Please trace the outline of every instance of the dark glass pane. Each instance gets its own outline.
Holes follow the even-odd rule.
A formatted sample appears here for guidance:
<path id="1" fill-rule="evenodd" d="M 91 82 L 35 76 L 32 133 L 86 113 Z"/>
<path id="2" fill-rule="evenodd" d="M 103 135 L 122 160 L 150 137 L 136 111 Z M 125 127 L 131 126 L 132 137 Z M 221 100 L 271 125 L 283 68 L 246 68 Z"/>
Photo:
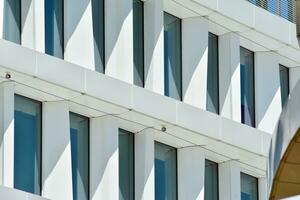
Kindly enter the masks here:
<path id="1" fill-rule="evenodd" d="M 219 198 L 218 194 L 219 196 L 218 187 L 219 187 L 218 182 L 218 164 L 214 162 L 207 160 L 205 160 L 205 183 L 204 190 L 205 188 L 204 195 L 204 199 L 207 200 L 218 200 Z"/>
<path id="2" fill-rule="evenodd" d="M 181 48 L 182 50 L 181 43 L 181 19 L 167 13 L 164 13 L 164 85 L 165 95 L 176 99 L 181 100 L 182 98 L 182 67 Z"/>
<path id="3" fill-rule="evenodd" d="M 52 55 L 59 58 L 63 58 L 64 56 L 64 12 L 63 14 L 64 5 L 62 0 L 45 0 L 45 52 L 50 55 Z"/>
<path id="4" fill-rule="evenodd" d="M 81 116 L 70 112 L 70 132 L 71 148 L 72 170 L 73 197 L 73 200 L 87 200 L 89 197 L 89 120 L 87 117 Z"/>
<path id="5" fill-rule="evenodd" d="M 131 133 L 121 129 L 119 131 L 119 186 L 120 194 L 119 199 L 122 200 L 134 200 L 134 135 Z"/>
<path id="6" fill-rule="evenodd" d="M 133 0 L 133 37 L 134 61 L 134 84 L 143 87 L 144 85 L 144 9 L 143 2 L 140 0 Z"/>
<path id="7" fill-rule="evenodd" d="M 177 152 L 176 148 L 163 144 L 156 142 L 155 143 L 155 200 L 176 200 L 177 198 Z"/>
<path id="8" fill-rule="evenodd" d="M 249 175 L 242 173 L 241 174 L 241 200 L 258 200 L 258 179 Z"/>
<path id="9" fill-rule="evenodd" d="M 240 50 L 240 70 L 241 92 L 241 122 L 250 126 L 254 127 L 255 125 L 255 108 L 254 77 L 254 53 L 246 49 L 241 47 Z"/>
<path id="10" fill-rule="evenodd" d="M 41 108 L 41 103 L 21 96 L 15 95 L 14 127 L 14 187 L 20 190 L 36 194 L 40 194 L 41 188 L 40 182 L 41 174 Z"/>
<path id="11" fill-rule="evenodd" d="M 209 33 L 208 50 L 208 57 L 207 86 L 207 102 L 206 109 L 214 113 L 219 113 L 219 80 L 218 82 L 219 76 L 219 71 L 218 66 L 219 68 L 218 57 L 218 36 L 215 35 L 211 33 Z"/>
<path id="12" fill-rule="evenodd" d="M 4 11 L 3 32 L 3 38 L 12 42 L 19 44 L 21 44 L 21 0 L 4 0 L 4 8 L 3 13 Z"/>
<path id="13" fill-rule="evenodd" d="M 97 72 L 104 73 L 105 67 L 104 38 L 104 0 L 92 0 L 92 13 L 93 29 L 94 47 L 95 65 L 95 69 Z"/>
<path id="14" fill-rule="evenodd" d="M 289 92 L 289 70 L 288 68 L 281 65 L 279 66 L 280 70 L 280 82 L 281 94 L 281 98 L 282 106 L 284 106 L 288 98 Z"/>

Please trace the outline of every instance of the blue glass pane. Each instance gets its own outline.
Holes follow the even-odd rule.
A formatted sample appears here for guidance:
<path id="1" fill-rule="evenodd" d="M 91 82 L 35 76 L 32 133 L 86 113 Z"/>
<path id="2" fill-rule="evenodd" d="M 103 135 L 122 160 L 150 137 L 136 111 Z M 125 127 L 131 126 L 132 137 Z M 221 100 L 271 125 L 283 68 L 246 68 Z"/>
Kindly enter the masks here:
<path id="1" fill-rule="evenodd" d="M 242 173 L 241 174 L 241 200 L 258 200 L 258 179 L 249 175 Z"/>
<path id="2" fill-rule="evenodd" d="M 134 57 L 134 84 L 139 86 L 142 87 L 144 86 L 144 5 L 142 1 L 140 0 L 133 0 L 133 35 L 134 41 L 133 39 Z"/>
<path id="3" fill-rule="evenodd" d="M 63 58 L 64 54 L 64 31 L 63 12 L 64 6 L 63 1 L 59 0 L 45 0 L 45 51 L 47 54 L 55 56 L 59 58 Z"/>
<path id="4" fill-rule="evenodd" d="M 4 10 L 3 8 L 4 13 L 3 18 L 4 16 L 3 23 L 3 38 L 12 42 L 19 44 L 21 44 L 21 0 L 4 0 Z"/>
<path id="5" fill-rule="evenodd" d="M 219 64 L 219 60 L 218 55 L 219 57 L 218 50 L 218 36 L 215 35 L 211 33 L 209 33 L 208 50 L 208 57 L 207 86 L 207 99 L 206 108 L 207 110 L 217 114 L 219 113 Z"/>
<path id="6" fill-rule="evenodd" d="M 205 160 L 205 176 L 204 195 L 204 200 L 217 200 L 219 199 L 219 195 L 218 188 L 219 187 L 218 182 L 218 164 L 214 162 L 207 160 Z"/>
<path id="7" fill-rule="evenodd" d="M 134 200 L 134 135 L 131 133 L 121 129 L 119 131 L 119 188 L 120 192 L 119 197 L 120 200 Z"/>
<path id="8" fill-rule="evenodd" d="M 89 119 L 85 117 L 72 113 L 70 113 L 70 132 L 71 148 L 72 170 L 72 174 L 73 196 L 73 200 L 87 200 L 89 197 Z"/>
<path id="9" fill-rule="evenodd" d="M 281 94 L 281 98 L 282 106 L 284 106 L 288 98 L 289 94 L 289 70 L 288 68 L 281 65 L 279 66 L 280 76 L 280 82 Z"/>
<path id="10" fill-rule="evenodd" d="M 167 13 L 164 13 L 164 85 L 165 95 L 176 99 L 181 100 L 182 98 L 182 76 L 181 45 L 181 20 L 178 18 Z"/>
<path id="11" fill-rule="evenodd" d="M 36 194 L 40 194 L 40 181 L 41 173 L 40 169 L 41 163 L 41 103 L 21 96 L 15 95 L 14 130 L 14 187 L 20 190 Z"/>
<path id="12" fill-rule="evenodd" d="M 93 28 L 94 48 L 95 69 L 97 72 L 104 73 L 105 67 L 104 38 L 104 0 L 92 0 L 92 14 Z"/>
<path id="13" fill-rule="evenodd" d="M 240 64 L 241 62 L 240 69 L 241 93 L 241 122 L 250 126 L 254 127 L 255 125 L 255 104 L 254 83 L 254 53 L 246 49 L 241 47 L 240 50 Z"/>
<path id="14" fill-rule="evenodd" d="M 155 145 L 155 199 L 158 200 L 176 200 L 177 198 L 177 151 L 175 148 L 156 142 Z"/>

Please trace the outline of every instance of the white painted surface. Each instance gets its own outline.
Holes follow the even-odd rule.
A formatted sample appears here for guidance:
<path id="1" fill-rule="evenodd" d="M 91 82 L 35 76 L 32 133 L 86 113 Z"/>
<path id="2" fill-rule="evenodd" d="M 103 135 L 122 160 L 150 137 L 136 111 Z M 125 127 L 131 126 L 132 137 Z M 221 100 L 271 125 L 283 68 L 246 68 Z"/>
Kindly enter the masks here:
<path id="1" fill-rule="evenodd" d="M 183 19 L 182 24 L 182 79 L 183 101 L 186 103 L 205 110 L 206 108 L 207 84 L 207 79 L 208 45 L 208 23 L 207 19 L 200 17 L 191 18 Z"/>
<path id="2" fill-rule="evenodd" d="M 259 200 L 264 200 L 268 199 L 267 180 L 264 176 L 263 178 L 258 178 L 258 188 L 259 196 Z"/>
<path id="3" fill-rule="evenodd" d="M 6 187 L 0 186 L 0 195 L 1 199 L 8 200 L 47 200 L 46 198 L 35 195 L 25 192 L 19 190 Z"/>
<path id="4" fill-rule="evenodd" d="M 135 134 L 135 199 L 146 200 L 155 200 L 154 179 L 154 134 L 153 129 L 147 129 L 143 131 Z"/>
<path id="5" fill-rule="evenodd" d="M 33 0 L 33 4 L 34 14 L 33 12 L 34 18 L 34 32 L 35 50 L 36 50 L 43 53 L 45 52 L 45 11 L 44 7 L 45 5 L 44 1 L 38 0 Z"/>
<path id="6" fill-rule="evenodd" d="M 229 119 L 239 122 L 241 122 L 241 117 L 240 82 L 240 50 L 239 37 L 234 33 L 229 33 L 219 37 L 219 87 L 220 109 L 220 115 Z"/>
<path id="7" fill-rule="evenodd" d="M 164 95 L 164 35 L 163 37 L 164 32 L 163 25 L 164 21 L 163 10 L 163 0 L 148 0 L 144 2 L 144 41 L 145 69 L 145 88 L 156 93 Z"/>
<path id="8" fill-rule="evenodd" d="M 269 133 L 273 133 L 280 115 L 281 111 L 281 93 L 280 88 L 279 65 L 278 58 L 276 54 L 272 52 L 256 52 L 255 55 L 255 93 L 256 127 L 261 130 Z"/>
<path id="9" fill-rule="evenodd" d="M 105 116 L 97 118 L 92 118 L 90 121 L 90 186 L 90 199 L 95 200 L 101 199 L 118 200 L 119 198 L 119 173 L 118 140 L 118 122 L 114 117 L 110 116 Z"/>
<path id="10" fill-rule="evenodd" d="M 30 48 L 35 49 L 35 27 L 34 8 L 34 1 L 36 0 L 22 0 L 21 7 L 21 44 L 26 47 Z"/>
<path id="11" fill-rule="evenodd" d="M 178 198 L 180 200 L 185 200 L 189 199 L 194 200 L 204 200 L 204 185 L 205 163 L 205 157 L 203 149 L 199 147 L 187 147 L 177 150 L 178 156 Z"/>
<path id="12" fill-rule="evenodd" d="M 72 185 L 71 146 L 70 139 L 70 127 L 69 110 L 67 102 L 60 101 L 58 102 L 43 102 L 42 123 L 42 183 L 42 195 L 47 198 L 51 199 L 60 200 L 73 200 Z"/>
<path id="13" fill-rule="evenodd" d="M 132 7 L 133 3 L 132 0 L 121 1 L 119 0 L 105 0 L 105 55 L 106 61 L 105 74 L 118 79 L 129 83 L 133 83 L 133 22 Z"/>
<path id="14" fill-rule="evenodd" d="M 239 163 L 233 160 L 222 163 L 219 164 L 219 199 L 222 200 L 239 200 L 241 197 L 240 173 L 240 171 Z"/>
<path id="15" fill-rule="evenodd" d="M 0 164 L 1 162 L 0 169 L 0 178 L 1 185 L 12 188 L 14 187 L 14 83 L 8 81 L 6 82 L 0 83 L 0 134 L 1 132 L 0 140 L 1 144 L 0 149 Z"/>
<path id="16" fill-rule="evenodd" d="M 4 12 L 3 14 L 4 8 L 4 0 L 0 0 L 0 14 L 1 12 L 0 17 L 0 38 L 3 39 L 4 22 Z"/>

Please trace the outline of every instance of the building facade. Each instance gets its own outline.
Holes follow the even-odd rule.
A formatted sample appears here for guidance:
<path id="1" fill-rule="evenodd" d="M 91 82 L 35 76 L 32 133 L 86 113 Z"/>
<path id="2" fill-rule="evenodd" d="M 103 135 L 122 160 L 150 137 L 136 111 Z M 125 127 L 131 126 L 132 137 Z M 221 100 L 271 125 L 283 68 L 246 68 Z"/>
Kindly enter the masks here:
<path id="1" fill-rule="evenodd" d="M 284 106 L 300 77 L 300 51 L 296 35 L 294 2 L 287 0 L 264 0 L 258 1 L 232 0 L 37 0 L 0 0 L 0 186 L 0 199 L 57 200 L 141 200 L 240 200 L 264 200 L 269 198 L 267 179 L 267 165 L 271 138 L 276 131 L 279 117 Z"/>

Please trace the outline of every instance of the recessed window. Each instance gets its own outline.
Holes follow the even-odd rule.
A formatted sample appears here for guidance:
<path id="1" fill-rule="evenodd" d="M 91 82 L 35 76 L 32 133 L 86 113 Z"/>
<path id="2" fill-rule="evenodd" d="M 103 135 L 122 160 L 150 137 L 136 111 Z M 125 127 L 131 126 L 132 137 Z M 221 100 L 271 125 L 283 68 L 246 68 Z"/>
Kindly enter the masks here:
<path id="1" fill-rule="evenodd" d="M 258 200 L 258 179 L 255 177 L 242 173 L 241 174 L 241 200 Z"/>
<path id="2" fill-rule="evenodd" d="M 70 113 L 70 130 L 71 152 L 72 176 L 73 200 L 89 200 L 89 118 L 74 113 Z"/>
<path id="3" fill-rule="evenodd" d="M 3 38 L 12 42 L 19 44 L 21 44 L 21 0 L 4 0 L 3 19 Z"/>
<path id="4" fill-rule="evenodd" d="M 104 18 L 104 0 L 93 0 L 91 1 L 92 7 L 92 15 L 93 29 L 94 49 L 94 55 L 95 71 L 102 73 L 104 73 L 105 69 L 105 42 L 104 35 L 105 35 L 104 31 L 105 27 Z"/>
<path id="5" fill-rule="evenodd" d="M 209 33 L 208 48 L 208 59 L 207 80 L 207 98 L 206 109 L 211 112 L 218 114 L 219 112 L 219 67 L 218 40 L 218 36 L 211 33 Z"/>
<path id="6" fill-rule="evenodd" d="M 64 7 L 64 1 L 60 0 L 45 0 L 45 53 L 59 58 L 63 58 L 64 56 L 64 11 L 63 13 Z"/>
<path id="7" fill-rule="evenodd" d="M 181 23 L 181 19 L 174 16 L 165 12 L 164 15 L 164 90 L 165 96 L 168 96 L 178 100 L 182 100 L 182 53 Z"/>
<path id="8" fill-rule="evenodd" d="M 120 189 L 119 196 L 120 194 L 119 199 L 122 200 L 134 200 L 134 137 L 133 133 L 120 129 L 119 130 L 119 191 Z"/>
<path id="9" fill-rule="evenodd" d="M 288 98 L 289 94 L 289 69 L 286 67 L 282 65 L 280 65 L 279 68 L 280 80 L 281 96 L 282 107 L 284 106 Z"/>
<path id="10" fill-rule="evenodd" d="M 175 148 L 161 143 L 155 142 L 155 200 L 176 200 L 177 198 L 177 149 Z"/>
<path id="11" fill-rule="evenodd" d="M 37 101 L 21 96 L 15 95 L 14 125 L 14 188 L 27 192 L 40 195 L 41 193 L 41 131 L 41 124 L 42 114 L 41 103 Z"/>
<path id="12" fill-rule="evenodd" d="M 205 176 L 204 195 L 204 200 L 218 200 L 219 198 L 219 194 L 218 176 L 218 164 L 209 160 L 205 160 Z"/>
<path id="13" fill-rule="evenodd" d="M 144 86 L 144 5 L 143 1 L 139 0 L 133 0 L 133 47 L 134 53 L 133 51 L 134 65 L 134 84 L 139 86 L 142 87 Z"/>
<path id="14" fill-rule="evenodd" d="M 240 71 L 241 103 L 241 122 L 250 126 L 255 127 L 255 98 L 254 77 L 254 52 L 251 51 L 242 47 L 240 49 Z"/>

